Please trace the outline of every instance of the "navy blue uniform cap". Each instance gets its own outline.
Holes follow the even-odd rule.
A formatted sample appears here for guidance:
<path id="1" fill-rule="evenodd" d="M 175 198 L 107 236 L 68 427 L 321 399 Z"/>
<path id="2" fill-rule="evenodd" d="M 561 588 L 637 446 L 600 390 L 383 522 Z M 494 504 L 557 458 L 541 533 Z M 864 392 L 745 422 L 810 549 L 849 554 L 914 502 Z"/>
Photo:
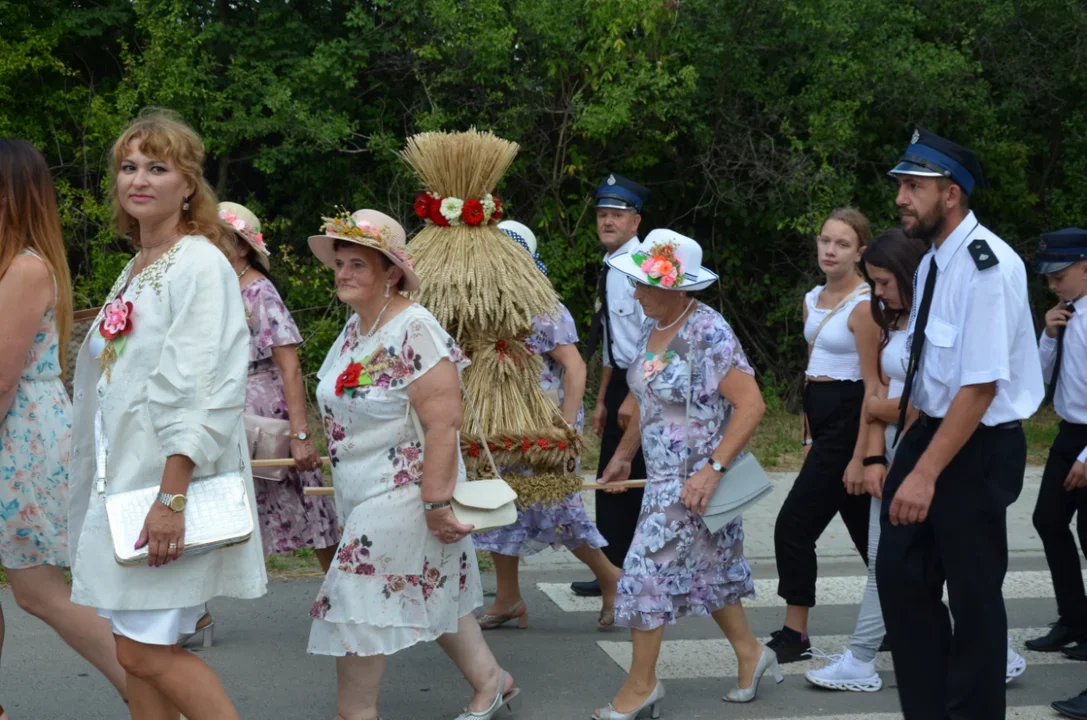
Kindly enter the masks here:
<path id="1" fill-rule="evenodd" d="M 917 128 L 912 136 L 911 143 L 901 157 L 899 162 L 888 174 L 892 176 L 907 175 L 926 177 L 947 177 L 960 186 L 967 195 L 971 194 L 975 188 L 984 186 L 985 182 L 981 167 L 974 152 L 968 148 L 941 137 L 922 128 Z"/>
<path id="2" fill-rule="evenodd" d="M 628 209 L 640 213 L 649 192 L 647 188 L 631 180 L 613 173 L 608 176 L 598 187 L 596 193 L 596 208 L 602 208 Z"/>
<path id="3" fill-rule="evenodd" d="M 1048 274 L 1058 272 L 1082 260 L 1087 260 L 1087 230 L 1076 228 L 1066 228 L 1061 230 L 1042 234 L 1039 239 L 1035 259 L 1035 271 L 1040 274 Z"/>

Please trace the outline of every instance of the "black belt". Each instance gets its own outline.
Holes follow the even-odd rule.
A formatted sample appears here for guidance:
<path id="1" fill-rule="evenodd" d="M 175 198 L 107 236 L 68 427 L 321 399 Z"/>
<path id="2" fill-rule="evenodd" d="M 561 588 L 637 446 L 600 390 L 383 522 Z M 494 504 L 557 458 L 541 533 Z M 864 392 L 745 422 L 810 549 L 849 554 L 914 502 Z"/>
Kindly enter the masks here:
<path id="1" fill-rule="evenodd" d="M 918 419 L 918 424 L 922 427 L 935 430 L 942 424 L 944 418 L 936 418 L 921 412 Z M 1023 423 L 1019 420 L 1014 420 L 991 426 L 979 425 L 977 429 L 1005 430 L 1018 429 Z"/>

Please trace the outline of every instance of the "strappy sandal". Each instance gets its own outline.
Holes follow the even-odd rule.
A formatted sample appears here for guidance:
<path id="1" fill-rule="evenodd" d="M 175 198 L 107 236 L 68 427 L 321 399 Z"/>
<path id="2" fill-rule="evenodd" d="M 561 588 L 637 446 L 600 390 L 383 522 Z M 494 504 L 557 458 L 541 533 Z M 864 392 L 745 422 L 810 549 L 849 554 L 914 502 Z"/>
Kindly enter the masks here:
<path id="1" fill-rule="evenodd" d="M 605 608 L 600 611 L 598 619 L 598 630 L 606 630 L 614 626 L 615 620 L 615 613 L 614 608 Z"/>
<path id="2" fill-rule="evenodd" d="M 515 619 L 518 619 L 518 629 L 522 630 L 528 628 L 528 612 L 522 599 L 515 604 L 504 613 L 498 614 L 485 614 L 481 615 L 477 618 L 480 628 L 484 630 L 496 629 L 510 622 Z M 517 613 L 521 608 L 525 608 L 523 613 Z"/>
<path id="3" fill-rule="evenodd" d="M 202 634 L 202 647 L 207 648 L 212 647 L 214 634 L 214 620 L 209 612 L 205 612 L 196 625 L 194 632 L 183 634 L 179 640 L 179 645 L 184 646 L 196 635 Z"/>

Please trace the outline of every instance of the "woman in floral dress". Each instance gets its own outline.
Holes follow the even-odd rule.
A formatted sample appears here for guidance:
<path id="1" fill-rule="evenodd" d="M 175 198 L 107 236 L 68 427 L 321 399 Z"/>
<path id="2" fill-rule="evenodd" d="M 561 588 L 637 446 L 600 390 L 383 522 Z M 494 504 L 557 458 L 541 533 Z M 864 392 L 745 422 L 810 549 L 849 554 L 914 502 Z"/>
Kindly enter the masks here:
<path id="1" fill-rule="evenodd" d="M 68 466 L 71 438 L 71 406 L 61 378 L 67 356 L 59 350 L 67 345 L 72 313 L 71 286 L 54 189 L 46 161 L 36 148 L 22 140 L 0 138 L 0 306 L 5 313 L 0 329 L 0 560 L 19 606 L 50 625 L 62 639 L 97 667 L 124 696 L 126 675 L 118 662 L 108 622 L 98 617 L 93 609 L 73 604 L 63 570 L 69 564 L 68 507 Z M 0 646 L 3 642 L 3 617 L 0 613 Z M 1 707 L 0 720 L 9 720 Z"/>
<path id="2" fill-rule="evenodd" d="M 743 555 L 743 524 L 739 517 L 714 534 L 701 518 L 727 466 L 741 456 L 765 409 L 752 369 L 732 329 L 717 312 L 687 295 L 716 281 L 716 275 L 701 266 L 702 250 L 694 240 L 668 230 L 654 230 L 633 253 L 613 256 L 607 262 L 637 282 L 635 294 L 648 318 L 641 341 L 646 360 L 629 368 L 628 381 L 640 411 L 640 422 L 630 424 L 601 481 L 605 483 L 628 478 L 632 457 L 640 442 L 649 476 L 635 535 L 624 563 L 616 605 L 616 623 L 632 628 L 634 656 L 626 682 L 611 704 L 592 715 L 605 720 L 633 719 L 644 708 L 657 706 L 664 697 L 664 686 L 657 681 L 655 667 L 665 626 L 686 615 L 711 615 L 733 646 L 739 664 L 739 684 L 724 699 L 737 703 L 753 700 L 762 674 L 769 668 L 780 678 L 774 654 L 755 639 L 747 622 L 740 600 L 755 596 L 751 570 Z"/>
<path id="3" fill-rule="evenodd" d="M 614 621 L 614 607 L 619 571 L 600 550 L 607 543 L 585 510 L 580 493 L 575 492 L 555 504 L 518 508 L 518 519 L 515 524 L 472 536 L 476 549 L 490 551 L 496 572 L 497 590 L 495 602 L 478 620 L 483 629 L 493 629 L 518 618 L 520 628 L 527 628 L 528 612 L 520 592 L 518 574 L 520 558 L 533 555 L 549 546 L 556 549 L 565 547 L 593 571 L 601 585 L 603 605 L 598 623 L 601 628 L 610 627 Z M 554 394 L 566 422 L 581 431 L 584 417 L 582 402 L 586 380 L 586 366 L 575 346 L 578 338 L 574 320 L 566 307 L 559 302 L 555 312 L 534 318 L 534 332 L 526 342 L 528 349 L 543 359 L 544 367 L 540 380 L 543 391 Z M 531 254 L 539 269 L 546 275 L 546 268 L 536 255 L 536 237 L 529 228 L 515 221 L 503 221 L 497 226 Z M 531 472 L 525 468 L 501 467 L 501 474 Z"/>
<path id="4" fill-rule="evenodd" d="M 421 642 L 437 641 L 469 681 L 474 694 L 460 720 L 488 720 L 518 695 L 511 676 L 498 666 L 472 613 L 483 601 L 470 527 L 458 522 L 449 505 L 455 484 L 466 480 L 457 437 L 462 414 L 459 373 L 468 363 L 460 349 L 429 312 L 400 293 L 418 290 L 420 284 L 405 249 L 403 228 L 389 216 L 372 210 L 360 210 L 348 216 L 326 218 L 323 233 L 308 240 L 315 255 L 335 271 L 337 296 L 355 312 L 328 353 L 320 371 L 317 392 L 329 444 L 338 513 L 344 529 L 340 547 L 313 606 L 309 653 L 336 656 L 338 689 L 338 720 L 374 720 L 385 657 Z"/>

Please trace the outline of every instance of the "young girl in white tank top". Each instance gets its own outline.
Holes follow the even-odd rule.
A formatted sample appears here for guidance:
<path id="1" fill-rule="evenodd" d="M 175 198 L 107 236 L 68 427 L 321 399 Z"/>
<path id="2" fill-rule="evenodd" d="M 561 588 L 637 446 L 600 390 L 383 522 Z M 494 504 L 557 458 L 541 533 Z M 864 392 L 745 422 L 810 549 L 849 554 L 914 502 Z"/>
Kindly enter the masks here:
<path id="1" fill-rule="evenodd" d="M 775 550 L 779 580 L 778 593 L 788 605 L 783 629 L 775 632 L 769 646 L 775 650 L 780 663 L 802 660 L 811 647 L 807 637 L 807 615 L 814 603 L 817 571 L 816 542 L 836 514 L 840 513 L 863 560 L 867 558 L 868 502 L 863 490 L 863 463 L 867 434 L 863 429 L 862 414 L 868 377 L 873 388 L 878 379 L 879 332 L 869 309 L 869 292 L 858 267 L 870 236 L 868 222 L 860 212 L 849 208 L 835 211 L 824 224 L 818 240 L 818 261 L 827 281 L 806 294 L 804 304 L 804 330 L 809 349 L 804 395 L 804 424 L 805 462 L 779 512 L 775 527 Z"/>

